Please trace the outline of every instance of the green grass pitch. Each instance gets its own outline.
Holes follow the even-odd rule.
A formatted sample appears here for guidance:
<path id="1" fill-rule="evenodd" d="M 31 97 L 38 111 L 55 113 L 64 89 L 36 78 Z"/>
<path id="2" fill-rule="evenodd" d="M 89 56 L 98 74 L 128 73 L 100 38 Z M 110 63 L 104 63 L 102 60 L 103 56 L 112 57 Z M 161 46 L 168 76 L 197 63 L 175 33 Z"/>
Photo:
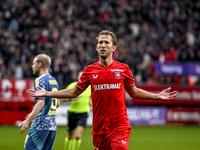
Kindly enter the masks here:
<path id="1" fill-rule="evenodd" d="M 172 126 L 166 125 L 168 126 L 133 126 L 131 134 L 129 144 L 129 150 L 200 150 L 200 127 L 198 126 Z M 0 126 L 0 150 L 22 150 L 25 137 L 27 133 L 27 131 L 22 135 L 20 135 L 19 131 L 19 127 L 4 126 Z M 83 134 L 81 147 L 80 150 L 93 150 L 92 137 L 91 133 L 92 129 L 92 127 L 86 127 L 86 129 Z M 66 133 L 66 128 L 64 127 L 58 127 L 58 129 L 54 145 L 53 150 L 63 150 L 64 140 Z"/>

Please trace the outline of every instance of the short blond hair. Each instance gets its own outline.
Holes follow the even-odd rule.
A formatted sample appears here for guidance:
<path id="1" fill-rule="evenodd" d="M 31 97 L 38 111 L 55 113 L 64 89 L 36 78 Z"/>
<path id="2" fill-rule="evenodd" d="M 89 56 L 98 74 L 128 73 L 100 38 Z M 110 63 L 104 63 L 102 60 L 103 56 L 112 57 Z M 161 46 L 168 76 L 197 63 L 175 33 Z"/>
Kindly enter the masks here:
<path id="1" fill-rule="evenodd" d="M 102 30 L 96 38 L 97 45 L 98 43 L 99 37 L 102 35 L 110 35 L 112 37 L 112 41 L 113 45 L 116 45 L 117 43 L 117 39 L 114 33 L 108 30 Z"/>
<path id="2" fill-rule="evenodd" d="M 50 67 L 51 63 L 51 59 L 48 55 L 44 54 L 40 54 L 34 57 L 37 58 L 36 61 L 38 64 L 40 61 L 43 68 L 47 68 L 48 69 Z"/>

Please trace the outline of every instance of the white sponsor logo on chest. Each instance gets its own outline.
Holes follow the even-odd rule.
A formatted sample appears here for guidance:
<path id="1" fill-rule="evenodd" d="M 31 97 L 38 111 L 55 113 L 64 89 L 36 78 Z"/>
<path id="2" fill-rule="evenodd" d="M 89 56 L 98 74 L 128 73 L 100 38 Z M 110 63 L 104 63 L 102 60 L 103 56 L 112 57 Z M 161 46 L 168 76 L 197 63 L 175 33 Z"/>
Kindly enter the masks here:
<path id="1" fill-rule="evenodd" d="M 111 72 L 124 72 L 124 70 L 120 69 L 111 69 Z"/>
<path id="2" fill-rule="evenodd" d="M 113 84 L 102 84 L 94 85 L 94 90 L 100 90 L 113 89 L 120 89 L 121 85 L 121 83 L 115 83 Z"/>

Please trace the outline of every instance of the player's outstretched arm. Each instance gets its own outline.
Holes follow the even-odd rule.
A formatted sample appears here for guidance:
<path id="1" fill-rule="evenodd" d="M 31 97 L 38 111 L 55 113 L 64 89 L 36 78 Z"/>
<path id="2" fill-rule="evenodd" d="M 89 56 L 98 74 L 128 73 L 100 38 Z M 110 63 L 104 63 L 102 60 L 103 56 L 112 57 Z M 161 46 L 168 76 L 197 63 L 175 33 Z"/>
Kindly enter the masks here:
<path id="1" fill-rule="evenodd" d="M 176 91 L 174 91 L 170 92 L 171 88 L 171 87 L 168 88 L 164 90 L 159 93 L 158 94 L 149 92 L 142 89 L 138 88 L 135 86 L 129 87 L 131 86 L 126 86 L 126 88 L 125 86 L 126 90 L 128 93 L 132 98 L 151 100 L 169 100 L 173 99 L 178 96 L 178 92 Z"/>
<path id="2" fill-rule="evenodd" d="M 36 91 L 32 89 L 27 90 L 27 92 L 30 96 L 35 97 L 46 97 L 61 98 L 75 98 L 81 94 L 84 91 L 80 89 L 75 86 L 73 86 L 75 87 L 71 89 L 67 89 L 56 91 L 52 91 L 54 92 L 47 91 L 44 89 L 40 87 L 36 87 L 40 90 L 38 91 Z"/>

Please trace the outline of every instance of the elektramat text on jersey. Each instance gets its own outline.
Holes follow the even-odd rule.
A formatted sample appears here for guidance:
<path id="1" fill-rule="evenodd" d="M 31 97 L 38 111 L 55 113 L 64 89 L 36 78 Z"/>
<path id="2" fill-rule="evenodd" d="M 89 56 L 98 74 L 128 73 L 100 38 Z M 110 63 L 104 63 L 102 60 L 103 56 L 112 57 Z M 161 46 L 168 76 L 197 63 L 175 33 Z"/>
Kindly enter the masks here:
<path id="1" fill-rule="evenodd" d="M 120 89 L 121 85 L 121 83 L 115 83 L 113 84 L 102 84 L 94 85 L 94 90 L 101 90 L 114 89 Z"/>

